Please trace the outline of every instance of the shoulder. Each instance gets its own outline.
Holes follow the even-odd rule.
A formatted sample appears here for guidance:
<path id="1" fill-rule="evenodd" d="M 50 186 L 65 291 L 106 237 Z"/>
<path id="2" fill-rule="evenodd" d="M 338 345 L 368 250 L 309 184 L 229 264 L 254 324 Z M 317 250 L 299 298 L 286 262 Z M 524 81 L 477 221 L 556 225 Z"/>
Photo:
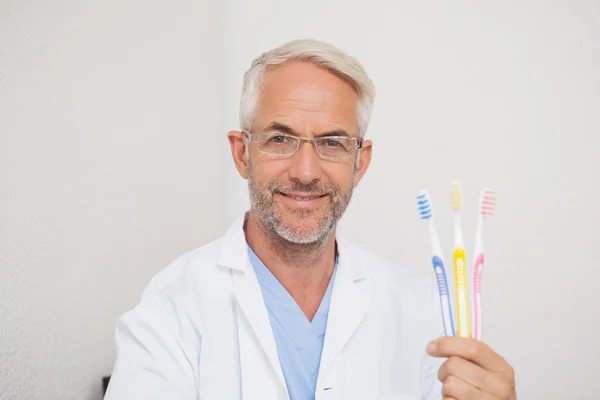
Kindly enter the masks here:
<path id="1" fill-rule="evenodd" d="M 225 269 L 218 269 L 218 261 L 222 246 L 222 239 L 218 239 L 201 247 L 188 251 L 175 259 L 151 278 L 142 293 L 136 306 L 130 311 L 125 313 L 122 317 L 132 314 L 147 315 L 148 317 L 160 315 L 162 319 L 166 321 L 183 318 L 190 312 L 190 305 L 196 301 L 200 301 L 202 296 L 211 286 L 210 282 L 218 281 L 218 275 L 224 275 Z"/>
<path id="2" fill-rule="evenodd" d="M 434 274 L 421 274 L 413 269 L 391 262 L 380 254 L 376 254 L 365 247 L 352 242 L 348 247 L 350 248 L 354 259 L 370 282 L 376 296 L 383 296 L 390 301 L 400 304 L 407 314 L 413 314 L 416 318 L 437 321 L 439 310 L 439 295 Z"/>
<path id="3" fill-rule="evenodd" d="M 203 246 L 185 253 L 175 259 L 150 279 L 135 306 L 122 314 L 118 319 L 116 335 L 117 342 L 127 342 L 129 336 L 134 332 L 145 335 L 150 332 L 164 340 L 177 337 L 186 347 L 186 352 L 192 355 L 196 346 L 195 333 L 202 331 L 201 310 L 208 309 L 210 301 L 204 301 L 219 289 L 214 287 L 213 283 L 219 279 L 219 275 L 226 275 L 225 270 L 218 267 L 219 256 L 223 245 L 221 238 Z M 183 326 L 189 329 L 178 329 Z"/>
<path id="4" fill-rule="evenodd" d="M 409 292 L 419 293 L 424 296 L 431 296 L 433 288 L 435 290 L 435 280 L 433 276 L 420 274 L 413 269 L 392 262 L 383 256 L 372 251 L 363 245 L 358 244 L 354 242 L 347 242 L 346 245 L 351 249 L 353 257 L 363 270 L 368 277 L 380 282 L 384 282 L 391 287 L 400 292 L 411 291 Z"/>
<path id="5" fill-rule="evenodd" d="M 349 248 L 355 260 L 363 271 L 369 283 L 372 303 L 383 309 L 392 309 L 392 318 L 401 318 L 403 326 L 412 326 L 415 340 L 425 346 L 428 340 L 438 337 L 443 331 L 439 295 L 434 274 L 421 274 L 414 270 L 391 262 L 381 255 L 373 252 L 363 246 L 353 243 Z"/>

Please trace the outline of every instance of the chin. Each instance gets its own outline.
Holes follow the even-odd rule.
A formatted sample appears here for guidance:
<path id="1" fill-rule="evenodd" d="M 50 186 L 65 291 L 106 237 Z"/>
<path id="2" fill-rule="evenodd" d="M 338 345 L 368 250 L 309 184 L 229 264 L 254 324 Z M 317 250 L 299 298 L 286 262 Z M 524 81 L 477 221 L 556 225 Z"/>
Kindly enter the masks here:
<path id="1" fill-rule="evenodd" d="M 322 242 L 327 236 L 329 232 L 322 230 L 309 230 L 295 229 L 288 226 L 280 225 L 276 227 L 276 232 L 279 237 L 290 243 L 305 245 L 317 243 Z"/>
<path id="2" fill-rule="evenodd" d="M 275 218 L 275 230 L 279 236 L 290 242 L 300 244 L 308 244 L 322 241 L 330 232 L 333 224 L 331 219 L 325 210 L 281 210 L 279 214 L 280 218 Z"/>

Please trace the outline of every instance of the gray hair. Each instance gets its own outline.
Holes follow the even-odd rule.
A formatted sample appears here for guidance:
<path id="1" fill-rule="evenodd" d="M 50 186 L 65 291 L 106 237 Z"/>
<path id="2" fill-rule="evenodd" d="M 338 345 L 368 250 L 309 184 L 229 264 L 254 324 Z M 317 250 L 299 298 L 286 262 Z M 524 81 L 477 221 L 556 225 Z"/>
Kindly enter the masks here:
<path id="1" fill-rule="evenodd" d="M 313 40 L 295 40 L 265 53 L 255 59 L 244 76 L 240 104 L 240 125 L 242 129 L 250 131 L 254 119 L 259 106 L 264 74 L 268 69 L 289 61 L 303 61 L 325 69 L 340 77 L 352 86 L 356 92 L 358 97 L 357 121 L 360 137 L 364 137 L 368 126 L 375 97 L 375 88 L 373 83 L 366 73 L 360 62 L 341 50 L 325 42 Z"/>

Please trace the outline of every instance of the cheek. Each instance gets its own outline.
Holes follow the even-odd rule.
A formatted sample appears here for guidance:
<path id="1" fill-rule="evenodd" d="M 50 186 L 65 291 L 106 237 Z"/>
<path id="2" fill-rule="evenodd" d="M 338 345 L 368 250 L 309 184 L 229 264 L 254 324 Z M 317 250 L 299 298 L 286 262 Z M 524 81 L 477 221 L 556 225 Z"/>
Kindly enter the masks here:
<path id="1" fill-rule="evenodd" d="M 354 161 L 344 161 L 329 165 L 325 170 L 328 180 L 340 188 L 342 192 L 346 192 L 352 188 L 353 184 Z"/>
<path id="2" fill-rule="evenodd" d="M 250 166 L 252 170 L 252 177 L 254 181 L 262 185 L 267 185 L 271 182 L 276 181 L 280 181 L 284 177 L 287 166 L 284 160 L 273 159 L 266 155 L 261 153 L 252 154 L 250 158 Z"/>

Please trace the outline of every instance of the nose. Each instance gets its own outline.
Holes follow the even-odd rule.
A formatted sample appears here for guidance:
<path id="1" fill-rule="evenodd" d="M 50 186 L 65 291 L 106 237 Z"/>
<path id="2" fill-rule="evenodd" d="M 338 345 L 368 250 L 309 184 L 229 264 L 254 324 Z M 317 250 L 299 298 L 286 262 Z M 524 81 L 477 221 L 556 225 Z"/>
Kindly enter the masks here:
<path id="1" fill-rule="evenodd" d="M 315 146 L 311 143 L 303 142 L 292 157 L 291 161 L 291 165 L 289 173 L 291 178 L 299 181 L 304 184 L 309 184 L 317 181 L 321 179 L 322 169 L 321 160 L 316 152 Z"/>

